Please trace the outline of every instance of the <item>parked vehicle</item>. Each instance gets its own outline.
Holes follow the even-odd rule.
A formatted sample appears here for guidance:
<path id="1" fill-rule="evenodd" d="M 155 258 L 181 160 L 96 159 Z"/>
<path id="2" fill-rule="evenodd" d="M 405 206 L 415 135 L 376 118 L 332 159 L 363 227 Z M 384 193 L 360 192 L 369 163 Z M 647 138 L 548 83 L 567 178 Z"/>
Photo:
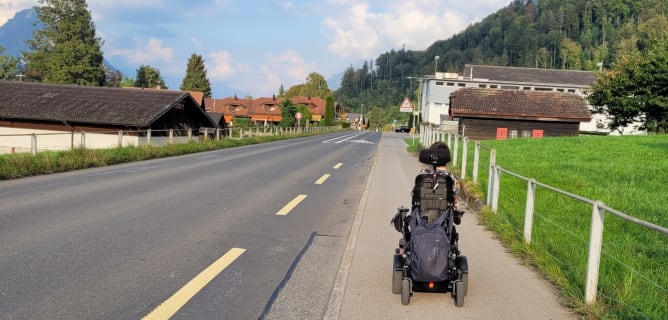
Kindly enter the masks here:
<path id="1" fill-rule="evenodd" d="M 395 132 L 401 133 L 400 132 L 406 133 L 410 132 L 410 128 L 407 126 L 399 126 L 395 128 Z"/>

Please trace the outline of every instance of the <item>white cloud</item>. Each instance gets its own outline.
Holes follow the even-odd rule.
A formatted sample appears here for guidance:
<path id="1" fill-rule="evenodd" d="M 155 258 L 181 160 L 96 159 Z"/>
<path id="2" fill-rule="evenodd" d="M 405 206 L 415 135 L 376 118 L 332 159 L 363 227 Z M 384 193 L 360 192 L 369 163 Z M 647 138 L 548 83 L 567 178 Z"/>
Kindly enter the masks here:
<path id="1" fill-rule="evenodd" d="M 207 68 L 207 74 L 210 78 L 215 79 L 231 79 L 231 75 L 236 77 L 237 73 L 246 71 L 249 69 L 247 65 L 234 61 L 229 51 L 222 51 L 214 52 L 208 55 L 212 59 L 211 68 Z"/>
<path id="2" fill-rule="evenodd" d="M 224 80 L 226 84 L 234 88 L 244 91 L 252 92 L 255 96 L 269 96 L 276 93 L 282 83 L 286 89 L 293 85 L 305 82 L 308 75 L 316 69 L 316 64 L 305 61 L 295 50 L 287 50 L 279 54 L 266 54 L 263 59 L 263 62 L 254 67 L 237 62 L 228 51 L 220 51 L 207 55 L 212 61 L 211 68 L 207 68 L 207 75 L 213 80 Z"/>
<path id="3" fill-rule="evenodd" d="M 334 52 L 343 57 L 348 57 L 352 56 L 361 57 L 366 57 L 378 51 L 379 34 L 374 27 L 376 17 L 368 11 L 369 7 L 365 4 L 353 4 L 348 11 L 347 18 L 343 20 L 329 17 L 324 19 L 324 24 L 334 32 L 334 41 L 329 46 L 329 50 Z"/>
<path id="4" fill-rule="evenodd" d="M 341 57 L 347 57 L 366 58 L 394 48 L 400 48 L 405 45 L 408 49 L 423 50 L 438 40 L 444 40 L 465 29 L 467 25 L 499 9 L 507 4 L 508 0 L 494 0 L 478 1 L 473 4 L 468 3 L 472 1 L 452 0 L 414 0 L 410 1 L 402 0 L 368 0 L 363 2 L 343 0 L 329 0 L 329 4 L 338 9 L 331 9 L 329 15 L 323 19 L 323 24 L 331 33 L 331 41 L 327 49 Z"/>
<path id="5" fill-rule="evenodd" d="M 313 63 L 308 63 L 301 57 L 299 53 L 293 50 L 288 50 L 279 55 L 274 55 L 270 54 L 266 56 L 267 64 L 274 70 L 281 70 L 281 78 L 286 81 L 285 86 L 305 82 L 308 75 L 316 70 L 316 65 Z"/>
<path id="6" fill-rule="evenodd" d="M 130 49 L 112 49 L 109 56 L 120 56 L 133 63 L 140 64 L 163 63 L 169 63 L 173 62 L 173 49 L 170 47 L 163 47 L 163 44 L 161 40 L 154 38 L 150 38 L 147 43 L 136 41 L 137 44 L 136 48 Z"/>
<path id="7" fill-rule="evenodd" d="M 0 25 L 2 25 L 8 21 L 9 19 L 13 18 L 16 12 L 33 7 L 34 6 L 38 5 L 37 0 L 0 0 Z"/>

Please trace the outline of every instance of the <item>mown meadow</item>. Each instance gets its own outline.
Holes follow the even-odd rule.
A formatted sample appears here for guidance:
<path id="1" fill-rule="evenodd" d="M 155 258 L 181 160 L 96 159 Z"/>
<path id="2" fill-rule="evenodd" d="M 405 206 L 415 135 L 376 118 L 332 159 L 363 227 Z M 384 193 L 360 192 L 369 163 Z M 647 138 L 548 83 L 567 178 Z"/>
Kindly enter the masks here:
<path id="1" fill-rule="evenodd" d="M 482 209 L 481 217 L 487 227 L 498 233 L 506 246 L 528 263 L 537 267 L 546 277 L 560 288 L 565 303 L 589 319 L 665 319 L 668 312 L 668 235 L 634 224 L 606 212 L 605 217 L 597 301 L 593 306 L 584 305 L 584 297 L 592 206 L 540 187 L 537 188 L 531 245 L 525 245 L 523 238 L 523 228 L 527 189 L 527 181 L 502 173 L 498 213 L 493 213 L 488 209 Z M 644 136 L 587 136 L 563 138 L 521 139 L 498 141 L 481 141 L 479 176 L 477 185 L 467 184 L 471 192 L 486 196 L 490 149 L 496 149 L 496 164 L 520 175 L 592 200 L 599 200 L 608 206 L 632 216 L 668 228 L 668 135 Z M 469 141 L 466 179 L 471 180 L 474 143 Z M 462 166 L 460 158 L 456 171 Z"/>

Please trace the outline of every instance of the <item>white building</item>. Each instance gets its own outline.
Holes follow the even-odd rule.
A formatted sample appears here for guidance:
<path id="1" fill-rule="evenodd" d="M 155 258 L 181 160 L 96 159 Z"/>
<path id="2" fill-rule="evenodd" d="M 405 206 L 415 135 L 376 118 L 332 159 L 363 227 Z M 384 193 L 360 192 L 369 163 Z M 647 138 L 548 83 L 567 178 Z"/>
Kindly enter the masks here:
<path id="1" fill-rule="evenodd" d="M 583 97 L 587 97 L 587 89 L 595 82 L 595 72 L 582 71 L 547 69 L 472 65 L 467 64 L 462 75 L 454 73 L 436 73 L 434 77 L 423 78 L 422 98 L 420 102 L 422 120 L 430 124 L 444 127 L 450 119 L 450 104 L 449 100 L 450 94 L 461 88 L 479 88 L 517 90 L 553 91 L 558 92 L 573 93 Z M 592 121 L 580 124 L 580 132 L 585 133 L 608 134 L 618 134 L 618 132 L 611 132 L 607 126 L 609 122 L 608 117 L 602 114 L 596 114 L 592 112 Z M 636 123 L 624 129 L 623 134 L 631 134 L 646 133 L 637 129 L 640 124 Z M 589 106 L 592 111 L 593 107 Z"/>

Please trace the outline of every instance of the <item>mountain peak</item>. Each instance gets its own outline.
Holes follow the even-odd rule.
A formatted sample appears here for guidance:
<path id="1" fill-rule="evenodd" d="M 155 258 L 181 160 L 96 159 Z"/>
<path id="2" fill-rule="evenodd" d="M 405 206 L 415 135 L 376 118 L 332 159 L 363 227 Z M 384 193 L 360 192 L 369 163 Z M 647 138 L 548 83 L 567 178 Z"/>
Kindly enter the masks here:
<path id="1" fill-rule="evenodd" d="M 29 8 L 20 11 L 15 14 L 14 17 L 7 21 L 4 25 L 0 26 L 0 46 L 4 47 L 6 50 L 3 54 L 20 57 L 22 51 L 27 51 L 28 47 L 25 42 L 27 40 L 32 39 L 32 32 L 37 28 L 34 25 L 38 20 L 36 13 L 33 8 Z"/>

